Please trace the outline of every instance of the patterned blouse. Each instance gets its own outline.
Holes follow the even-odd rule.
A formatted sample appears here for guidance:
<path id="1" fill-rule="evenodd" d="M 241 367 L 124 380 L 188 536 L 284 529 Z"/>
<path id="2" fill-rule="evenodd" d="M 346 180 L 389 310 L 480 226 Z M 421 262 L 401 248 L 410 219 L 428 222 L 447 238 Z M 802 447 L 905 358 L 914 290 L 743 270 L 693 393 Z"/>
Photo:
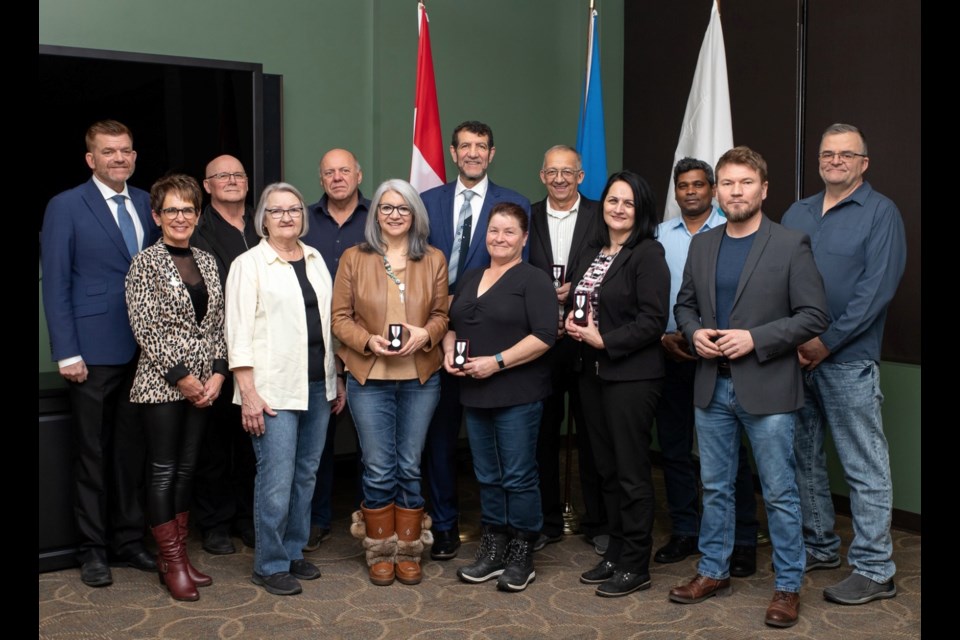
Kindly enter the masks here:
<path id="1" fill-rule="evenodd" d="M 594 259 L 575 288 L 574 295 L 574 307 L 575 313 L 579 305 L 578 300 L 579 296 L 585 296 L 585 311 L 589 313 L 593 309 L 599 309 L 599 297 L 602 281 L 619 252 L 605 256 L 602 249 Z M 594 321 L 599 331 L 599 315 L 594 312 Z"/>

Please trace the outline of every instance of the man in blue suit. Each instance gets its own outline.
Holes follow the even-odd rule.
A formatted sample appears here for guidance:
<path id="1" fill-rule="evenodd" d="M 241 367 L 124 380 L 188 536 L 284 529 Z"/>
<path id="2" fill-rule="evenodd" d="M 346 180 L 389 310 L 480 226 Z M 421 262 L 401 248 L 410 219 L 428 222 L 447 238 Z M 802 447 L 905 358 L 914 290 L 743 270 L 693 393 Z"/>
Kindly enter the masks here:
<path id="1" fill-rule="evenodd" d="M 46 207 L 42 231 L 43 300 L 52 346 L 52 355 L 68 385 L 76 428 L 76 514 L 82 582 L 95 588 L 113 583 L 106 551 L 111 550 L 114 563 L 147 571 L 155 570 L 154 558 L 142 547 L 144 521 L 141 498 L 144 476 L 144 445 L 129 396 L 138 349 L 130 328 L 125 301 L 124 283 L 133 255 L 156 240 L 159 229 L 151 219 L 149 193 L 126 185 L 136 166 L 131 130 L 117 121 L 107 120 L 94 123 L 86 132 L 86 162 L 94 174 L 88 182 L 55 196 Z"/>
<path id="2" fill-rule="evenodd" d="M 471 269 L 489 266 L 490 258 L 486 248 L 485 237 L 489 212 L 498 202 L 512 202 L 521 206 L 530 216 L 530 201 L 517 192 L 494 184 L 487 176 L 487 170 L 495 154 L 493 133 L 489 125 L 476 121 L 465 121 L 454 129 L 450 149 L 451 156 L 458 168 L 457 180 L 424 192 L 421 196 L 428 212 L 430 223 L 429 243 L 443 252 L 448 262 L 450 293 L 455 294 L 458 277 Z M 429 428 L 423 459 L 431 502 L 435 541 L 431 549 L 431 557 L 436 560 L 446 560 L 456 557 L 459 546 L 456 450 L 462 415 L 457 380 L 441 370 L 441 397 Z M 528 259 L 529 246 L 524 246 L 523 259 Z"/>

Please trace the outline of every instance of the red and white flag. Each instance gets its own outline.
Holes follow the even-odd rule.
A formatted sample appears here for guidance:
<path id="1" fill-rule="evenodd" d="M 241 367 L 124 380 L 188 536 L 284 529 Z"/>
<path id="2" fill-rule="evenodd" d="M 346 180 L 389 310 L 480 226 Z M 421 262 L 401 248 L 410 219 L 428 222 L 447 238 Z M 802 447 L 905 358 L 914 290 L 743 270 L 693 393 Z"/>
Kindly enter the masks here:
<path id="1" fill-rule="evenodd" d="M 429 33 L 429 21 L 423 3 L 418 3 L 419 44 L 418 49 L 413 144 L 410 177 L 410 184 L 420 192 L 445 184 L 445 163 L 434 72 Z"/>

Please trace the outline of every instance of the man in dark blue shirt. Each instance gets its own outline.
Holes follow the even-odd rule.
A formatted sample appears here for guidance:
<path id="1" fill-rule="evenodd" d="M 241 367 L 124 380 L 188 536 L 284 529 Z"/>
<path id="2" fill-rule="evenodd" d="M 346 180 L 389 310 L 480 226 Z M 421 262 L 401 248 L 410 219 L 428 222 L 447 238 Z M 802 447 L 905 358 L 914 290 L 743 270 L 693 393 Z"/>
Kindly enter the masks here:
<path id="1" fill-rule="evenodd" d="M 888 449 L 882 426 L 879 363 L 886 312 L 905 269 L 906 247 L 903 222 L 895 203 L 877 192 L 862 178 L 870 163 L 865 138 L 857 128 L 846 124 L 833 124 L 824 132 L 819 149 L 819 172 L 826 190 L 793 204 L 783 218 L 783 225 L 809 234 L 818 269 L 823 277 L 832 322 L 825 332 L 797 348 L 805 372 L 805 401 L 796 430 L 797 471 L 802 508 L 807 570 L 838 568 L 840 539 L 834 530 L 835 519 L 823 446 L 824 430 L 828 425 L 850 490 L 854 537 L 847 554 L 853 573 L 841 582 L 824 590 L 825 599 L 843 604 L 859 604 L 896 595 L 890 529 L 892 514 L 892 487 Z"/>
<path id="2" fill-rule="evenodd" d="M 335 281 L 339 260 L 346 250 L 364 241 L 364 233 L 370 202 L 358 189 L 362 179 L 362 170 L 354 154 L 344 149 L 332 149 L 325 154 L 319 164 L 319 177 L 325 193 L 320 200 L 308 207 L 309 231 L 302 239 L 304 243 L 317 249 L 323 258 L 331 277 Z M 331 497 L 334 467 L 333 462 L 335 437 L 337 424 L 344 421 L 349 412 L 341 412 L 339 417 L 330 421 L 323 455 L 320 462 L 312 505 L 311 530 L 305 551 L 314 551 L 330 535 L 331 521 Z"/>

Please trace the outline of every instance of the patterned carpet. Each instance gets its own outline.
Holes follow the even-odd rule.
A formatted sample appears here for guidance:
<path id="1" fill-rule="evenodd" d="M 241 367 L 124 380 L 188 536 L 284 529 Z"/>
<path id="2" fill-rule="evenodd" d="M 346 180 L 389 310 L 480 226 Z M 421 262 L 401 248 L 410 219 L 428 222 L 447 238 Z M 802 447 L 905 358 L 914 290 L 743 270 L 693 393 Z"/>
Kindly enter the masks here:
<path id="1" fill-rule="evenodd" d="M 455 570 L 474 556 L 476 539 L 464 543 L 458 558 L 447 562 L 423 561 L 424 581 L 418 586 L 375 587 L 368 582 L 359 543 L 347 531 L 354 480 L 338 477 L 334 534 L 316 551 L 305 555 L 324 572 L 321 579 L 304 583 L 301 596 L 275 597 L 250 583 L 253 551 L 234 539 L 241 551 L 230 556 L 213 556 L 202 551 L 196 534 L 188 545 L 195 565 L 215 578 L 213 586 L 202 589 L 199 602 L 174 602 L 153 575 L 126 568 L 113 569 L 114 585 L 99 590 L 85 587 L 76 568 L 39 575 L 39 638 L 68 640 L 177 638 L 186 640 L 233 639 L 451 639 L 491 640 L 502 639 L 706 639 L 793 638 L 860 640 L 921 637 L 921 536 L 894 531 L 898 597 L 849 608 L 825 602 L 820 591 L 847 576 L 848 568 L 813 572 L 805 577 L 799 624 L 790 629 L 778 630 L 764 626 L 763 619 L 773 588 L 770 545 L 760 546 L 757 575 L 733 581 L 732 595 L 691 606 L 668 602 L 668 589 L 694 576 L 697 558 L 670 565 L 652 564 L 653 588 L 614 600 L 595 596 L 591 587 L 578 583 L 578 575 L 600 559 L 580 535 L 570 535 L 536 554 L 536 581 L 522 594 L 498 592 L 493 582 L 473 586 L 458 581 Z M 479 518 L 477 491 L 468 464 L 461 475 L 462 531 L 475 537 Z M 655 549 L 669 537 L 662 488 L 662 475 L 655 470 L 658 505 L 655 533 Z M 849 518 L 840 518 L 845 549 L 852 536 Z"/>

